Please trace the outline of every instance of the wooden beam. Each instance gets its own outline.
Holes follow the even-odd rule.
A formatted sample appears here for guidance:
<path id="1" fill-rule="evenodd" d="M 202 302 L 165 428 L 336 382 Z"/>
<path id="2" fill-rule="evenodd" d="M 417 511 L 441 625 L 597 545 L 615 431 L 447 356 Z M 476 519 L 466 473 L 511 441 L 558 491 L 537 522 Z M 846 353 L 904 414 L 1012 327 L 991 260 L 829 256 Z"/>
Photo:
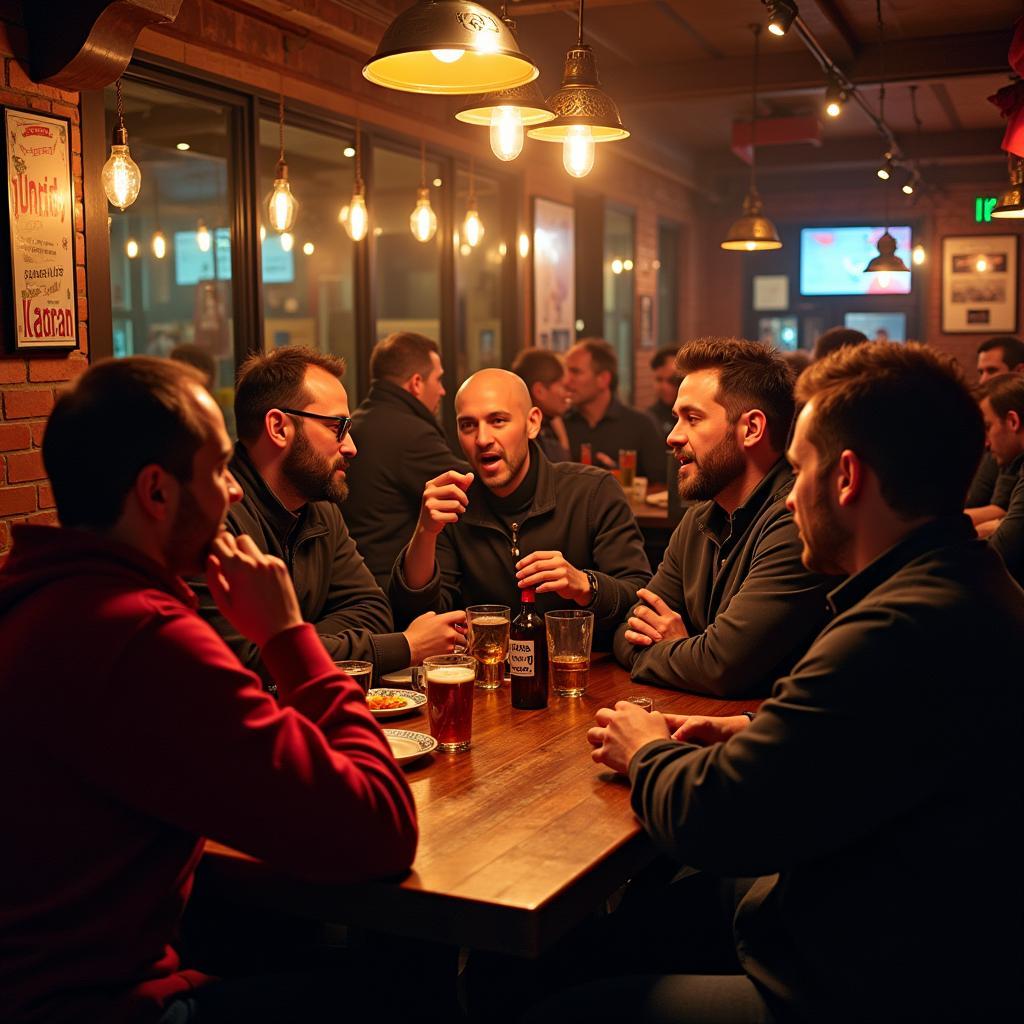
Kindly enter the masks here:
<path id="1" fill-rule="evenodd" d="M 838 63 L 843 64 L 855 58 L 861 50 L 862 44 L 842 12 L 834 0 L 812 0 L 814 7 L 820 15 L 821 22 L 826 25 L 840 38 L 843 52 L 830 54 Z M 816 20 L 809 5 L 805 5 L 800 12 L 803 20 L 813 27 Z"/>

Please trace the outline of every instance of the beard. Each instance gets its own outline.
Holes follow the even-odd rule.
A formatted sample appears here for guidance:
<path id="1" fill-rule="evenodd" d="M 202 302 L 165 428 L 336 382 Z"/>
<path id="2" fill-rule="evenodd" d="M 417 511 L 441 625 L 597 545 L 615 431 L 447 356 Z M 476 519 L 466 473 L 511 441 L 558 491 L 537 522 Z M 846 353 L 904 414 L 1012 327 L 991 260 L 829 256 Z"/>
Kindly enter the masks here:
<path id="1" fill-rule="evenodd" d="M 797 521 L 798 530 L 803 546 L 801 560 L 808 570 L 828 575 L 844 575 L 848 572 L 843 565 L 852 536 L 851 532 L 837 520 L 828 501 L 825 488 L 825 478 L 821 477 L 815 488 L 815 496 L 806 511 Z"/>
<path id="2" fill-rule="evenodd" d="M 307 439 L 303 430 L 298 430 L 295 442 L 285 457 L 281 470 L 285 477 L 307 502 L 326 501 L 340 504 L 348 497 L 348 489 L 346 482 L 335 478 L 336 470 L 346 468 L 348 462 L 342 457 L 332 460 L 318 454 Z"/>
<path id="3" fill-rule="evenodd" d="M 476 467 L 480 478 L 490 490 L 502 489 L 508 486 L 521 472 L 528 457 L 528 449 L 517 456 L 511 455 L 506 451 L 500 452 L 502 469 L 493 477 L 483 475 L 480 471 L 480 465 Z"/>
<path id="4" fill-rule="evenodd" d="M 680 477 L 678 481 L 678 490 L 681 501 L 694 501 L 711 500 L 742 474 L 745 468 L 743 457 L 735 438 L 730 433 L 700 458 L 692 457 L 691 464 L 696 468 L 696 473 L 684 479 Z M 684 450 L 684 454 L 690 455 L 690 451 Z"/>

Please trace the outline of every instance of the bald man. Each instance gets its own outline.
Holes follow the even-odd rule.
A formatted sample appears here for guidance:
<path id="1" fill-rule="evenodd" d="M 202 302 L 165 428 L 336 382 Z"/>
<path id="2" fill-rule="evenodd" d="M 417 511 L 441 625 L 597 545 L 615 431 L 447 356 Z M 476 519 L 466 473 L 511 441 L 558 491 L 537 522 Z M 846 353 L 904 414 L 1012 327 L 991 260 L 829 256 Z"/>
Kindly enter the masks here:
<path id="1" fill-rule="evenodd" d="M 478 603 L 501 603 L 517 609 L 521 588 L 536 588 L 538 612 L 579 607 L 595 612 L 596 642 L 607 646 L 619 619 L 635 602 L 636 592 L 651 576 L 640 533 L 618 482 L 605 470 L 572 463 L 550 463 L 535 441 L 543 418 L 520 377 L 505 370 L 485 369 L 466 379 L 455 399 L 459 439 L 472 472 L 448 471 L 426 483 L 414 535 L 397 559 L 390 582 L 390 595 L 396 616 L 402 621 L 429 611 L 451 610 Z"/>

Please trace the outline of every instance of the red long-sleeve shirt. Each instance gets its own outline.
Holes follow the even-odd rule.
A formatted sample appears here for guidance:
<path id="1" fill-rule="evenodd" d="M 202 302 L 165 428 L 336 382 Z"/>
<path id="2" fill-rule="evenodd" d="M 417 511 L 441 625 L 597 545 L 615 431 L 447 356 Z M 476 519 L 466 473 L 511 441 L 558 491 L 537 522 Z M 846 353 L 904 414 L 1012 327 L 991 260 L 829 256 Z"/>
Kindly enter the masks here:
<path id="1" fill-rule="evenodd" d="M 82 530 L 16 526 L 14 549 L 0 573 L 0 795 L 4 824 L 0 847 L 0 1019 L 7 1021 L 150 1020 L 167 998 L 202 979 L 181 969 L 170 942 L 188 895 L 204 836 L 219 840 L 302 877 L 342 883 L 399 873 L 412 864 L 417 836 L 413 796 L 356 684 L 336 670 L 310 625 L 289 629 L 268 642 L 262 655 L 279 686 L 280 703 L 262 692 L 257 677 L 244 669 L 214 631 L 195 614 L 193 592 L 138 551 Z"/>

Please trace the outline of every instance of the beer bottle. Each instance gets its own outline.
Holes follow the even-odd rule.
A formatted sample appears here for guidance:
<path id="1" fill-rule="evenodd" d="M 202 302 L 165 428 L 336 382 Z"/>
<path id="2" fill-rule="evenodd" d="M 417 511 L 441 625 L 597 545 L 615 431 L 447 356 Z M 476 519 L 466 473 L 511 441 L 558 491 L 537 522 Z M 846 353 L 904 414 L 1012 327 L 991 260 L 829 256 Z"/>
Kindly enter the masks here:
<path id="1" fill-rule="evenodd" d="M 543 618 L 535 611 L 535 589 L 525 587 L 521 592 L 521 610 L 510 626 L 510 644 L 509 648 L 511 683 L 511 702 L 513 707 L 520 709 L 537 709 L 546 707 L 548 703 L 548 670 L 547 642 Z"/>

